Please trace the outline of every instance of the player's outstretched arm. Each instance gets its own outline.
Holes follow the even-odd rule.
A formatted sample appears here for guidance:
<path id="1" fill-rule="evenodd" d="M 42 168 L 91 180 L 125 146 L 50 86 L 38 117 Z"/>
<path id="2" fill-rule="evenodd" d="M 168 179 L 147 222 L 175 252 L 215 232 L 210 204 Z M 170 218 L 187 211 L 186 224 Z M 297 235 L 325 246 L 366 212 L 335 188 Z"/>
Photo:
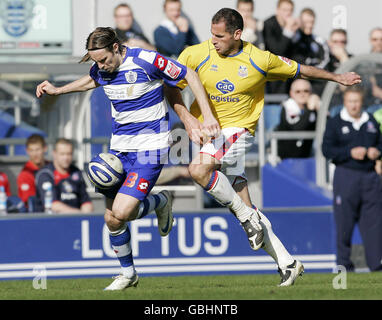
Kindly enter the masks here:
<path id="1" fill-rule="evenodd" d="M 220 127 L 218 122 L 215 118 L 211 110 L 205 90 L 199 78 L 199 77 L 195 71 L 187 67 L 187 73 L 185 78 L 193 93 L 197 101 L 204 119 L 203 123 L 203 127 L 206 132 L 208 136 L 218 136 L 220 133 Z"/>
<path id="2" fill-rule="evenodd" d="M 341 74 L 337 74 L 330 72 L 326 71 L 326 70 L 314 67 L 313 66 L 301 65 L 300 68 L 300 77 L 304 79 L 311 80 L 324 80 L 333 81 L 346 86 L 349 86 L 361 83 L 362 81 L 360 75 L 354 72 L 349 72 Z"/>
<path id="3" fill-rule="evenodd" d="M 99 84 L 93 80 L 89 75 L 87 75 L 79 79 L 69 83 L 67 85 L 60 87 L 56 87 L 46 80 L 38 85 L 36 89 L 36 95 L 39 99 L 43 94 L 54 95 L 59 95 L 67 93 L 76 92 L 81 92 L 96 88 Z"/>

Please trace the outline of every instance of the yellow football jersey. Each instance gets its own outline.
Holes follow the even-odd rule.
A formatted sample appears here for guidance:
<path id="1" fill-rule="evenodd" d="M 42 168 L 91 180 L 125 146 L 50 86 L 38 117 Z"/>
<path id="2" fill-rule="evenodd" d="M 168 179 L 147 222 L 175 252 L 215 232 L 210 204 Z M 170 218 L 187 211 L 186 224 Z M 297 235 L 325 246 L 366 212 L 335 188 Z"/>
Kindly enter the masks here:
<path id="1" fill-rule="evenodd" d="M 264 89 L 267 81 L 285 80 L 298 76 L 300 65 L 294 61 L 259 49 L 250 43 L 243 41 L 243 49 L 233 56 L 222 56 L 217 53 L 211 41 L 211 40 L 186 48 L 179 57 L 178 61 L 197 72 L 206 91 L 214 114 L 222 128 L 237 127 L 247 128 L 253 135 L 264 104 Z M 191 113 L 202 122 L 203 120 L 198 104 L 195 99 L 191 107 Z M 178 83 L 178 87 L 182 89 L 188 84 L 183 80 Z"/>

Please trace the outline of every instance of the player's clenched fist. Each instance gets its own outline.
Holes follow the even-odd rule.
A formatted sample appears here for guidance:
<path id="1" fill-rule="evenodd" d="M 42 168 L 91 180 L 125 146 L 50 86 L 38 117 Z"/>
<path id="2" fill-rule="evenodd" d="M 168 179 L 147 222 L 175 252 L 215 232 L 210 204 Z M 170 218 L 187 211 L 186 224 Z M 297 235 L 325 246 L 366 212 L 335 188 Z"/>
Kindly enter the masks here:
<path id="1" fill-rule="evenodd" d="M 205 118 L 203 124 L 203 131 L 210 137 L 216 137 L 220 135 L 220 126 L 217 120 L 213 117 L 213 116 L 209 118 Z"/>
<path id="2" fill-rule="evenodd" d="M 50 83 L 49 81 L 45 80 L 45 81 L 39 84 L 36 89 L 36 96 L 39 98 L 45 93 L 49 95 L 57 95 L 58 93 L 58 88 L 57 88 Z"/>

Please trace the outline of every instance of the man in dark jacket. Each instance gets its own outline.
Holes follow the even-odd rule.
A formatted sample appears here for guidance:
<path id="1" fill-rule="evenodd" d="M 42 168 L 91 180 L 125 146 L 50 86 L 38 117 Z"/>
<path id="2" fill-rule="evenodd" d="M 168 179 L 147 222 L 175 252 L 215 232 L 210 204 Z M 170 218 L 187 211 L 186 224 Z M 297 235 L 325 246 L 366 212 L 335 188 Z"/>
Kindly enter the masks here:
<path id="1" fill-rule="evenodd" d="M 382 139 L 378 124 L 371 114 L 362 111 L 363 93 L 358 87 L 348 87 L 344 93 L 344 107 L 338 115 L 328 120 L 326 130 L 324 134 L 322 149 L 324 155 L 336 165 L 333 182 L 334 216 L 336 224 L 337 242 L 337 264 L 342 265 L 349 271 L 353 270 L 354 266 L 350 259 L 352 234 L 355 224 L 358 223 L 365 250 L 367 265 L 371 271 L 382 270 L 381 260 L 382 256 L 382 183 L 380 178 L 374 170 L 376 160 L 380 158 L 382 151 Z"/>
<path id="2" fill-rule="evenodd" d="M 182 52 L 185 47 L 198 44 L 199 40 L 189 20 L 182 13 L 181 9 L 182 5 L 180 0 L 165 0 L 164 5 L 164 12 L 166 16 L 166 19 L 162 21 L 160 25 L 154 30 L 154 40 L 158 51 L 164 55 L 170 57 L 177 57 Z"/>
<path id="3" fill-rule="evenodd" d="M 325 40 L 313 33 L 315 22 L 315 12 L 309 8 L 304 8 L 300 14 L 300 27 L 297 31 L 293 39 L 293 49 L 290 58 L 302 64 L 313 66 L 319 68 L 325 69 L 329 63 L 330 57 L 330 53 L 329 48 L 325 41 Z M 320 81 L 315 81 L 311 81 L 313 93 L 321 95 L 325 85 L 325 83 Z"/>
<path id="4" fill-rule="evenodd" d="M 293 17 L 294 4 L 292 0 L 279 0 L 276 9 L 276 14 L 264 21 L 263 34 L 265 45 L 265 50 L 269 50 L 274 54 L 290 58 L 293 48 L 293 42 L 292 40 L 299 26 L 299 22 L 297 18 Z M 288 86 L 286 82 L 276 81 L 278 82 L 271 82 L 267 84 L 267 93 L 288 93 Z"/>

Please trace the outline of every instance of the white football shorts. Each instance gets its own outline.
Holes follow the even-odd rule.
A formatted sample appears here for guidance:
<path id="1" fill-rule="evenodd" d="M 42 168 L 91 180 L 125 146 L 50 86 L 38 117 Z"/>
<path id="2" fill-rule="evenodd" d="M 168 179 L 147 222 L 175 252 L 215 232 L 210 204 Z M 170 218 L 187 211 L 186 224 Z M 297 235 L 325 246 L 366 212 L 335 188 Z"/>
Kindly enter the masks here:
<path id="1" fill-rule="evenodd" d="M 221 167 L 220 171 L 226 175 L 230 181 L 232 185 L 247 179 L 245 173 L 245 154 L 254 142 L 254 137 L 246 128 L 231 127 L 222 129 L 221 134 L 218 138 L 213 139 L 201 148 L 200 153 L 205 153 L 210 155 L 216 159 L 221 163 Z"/>

